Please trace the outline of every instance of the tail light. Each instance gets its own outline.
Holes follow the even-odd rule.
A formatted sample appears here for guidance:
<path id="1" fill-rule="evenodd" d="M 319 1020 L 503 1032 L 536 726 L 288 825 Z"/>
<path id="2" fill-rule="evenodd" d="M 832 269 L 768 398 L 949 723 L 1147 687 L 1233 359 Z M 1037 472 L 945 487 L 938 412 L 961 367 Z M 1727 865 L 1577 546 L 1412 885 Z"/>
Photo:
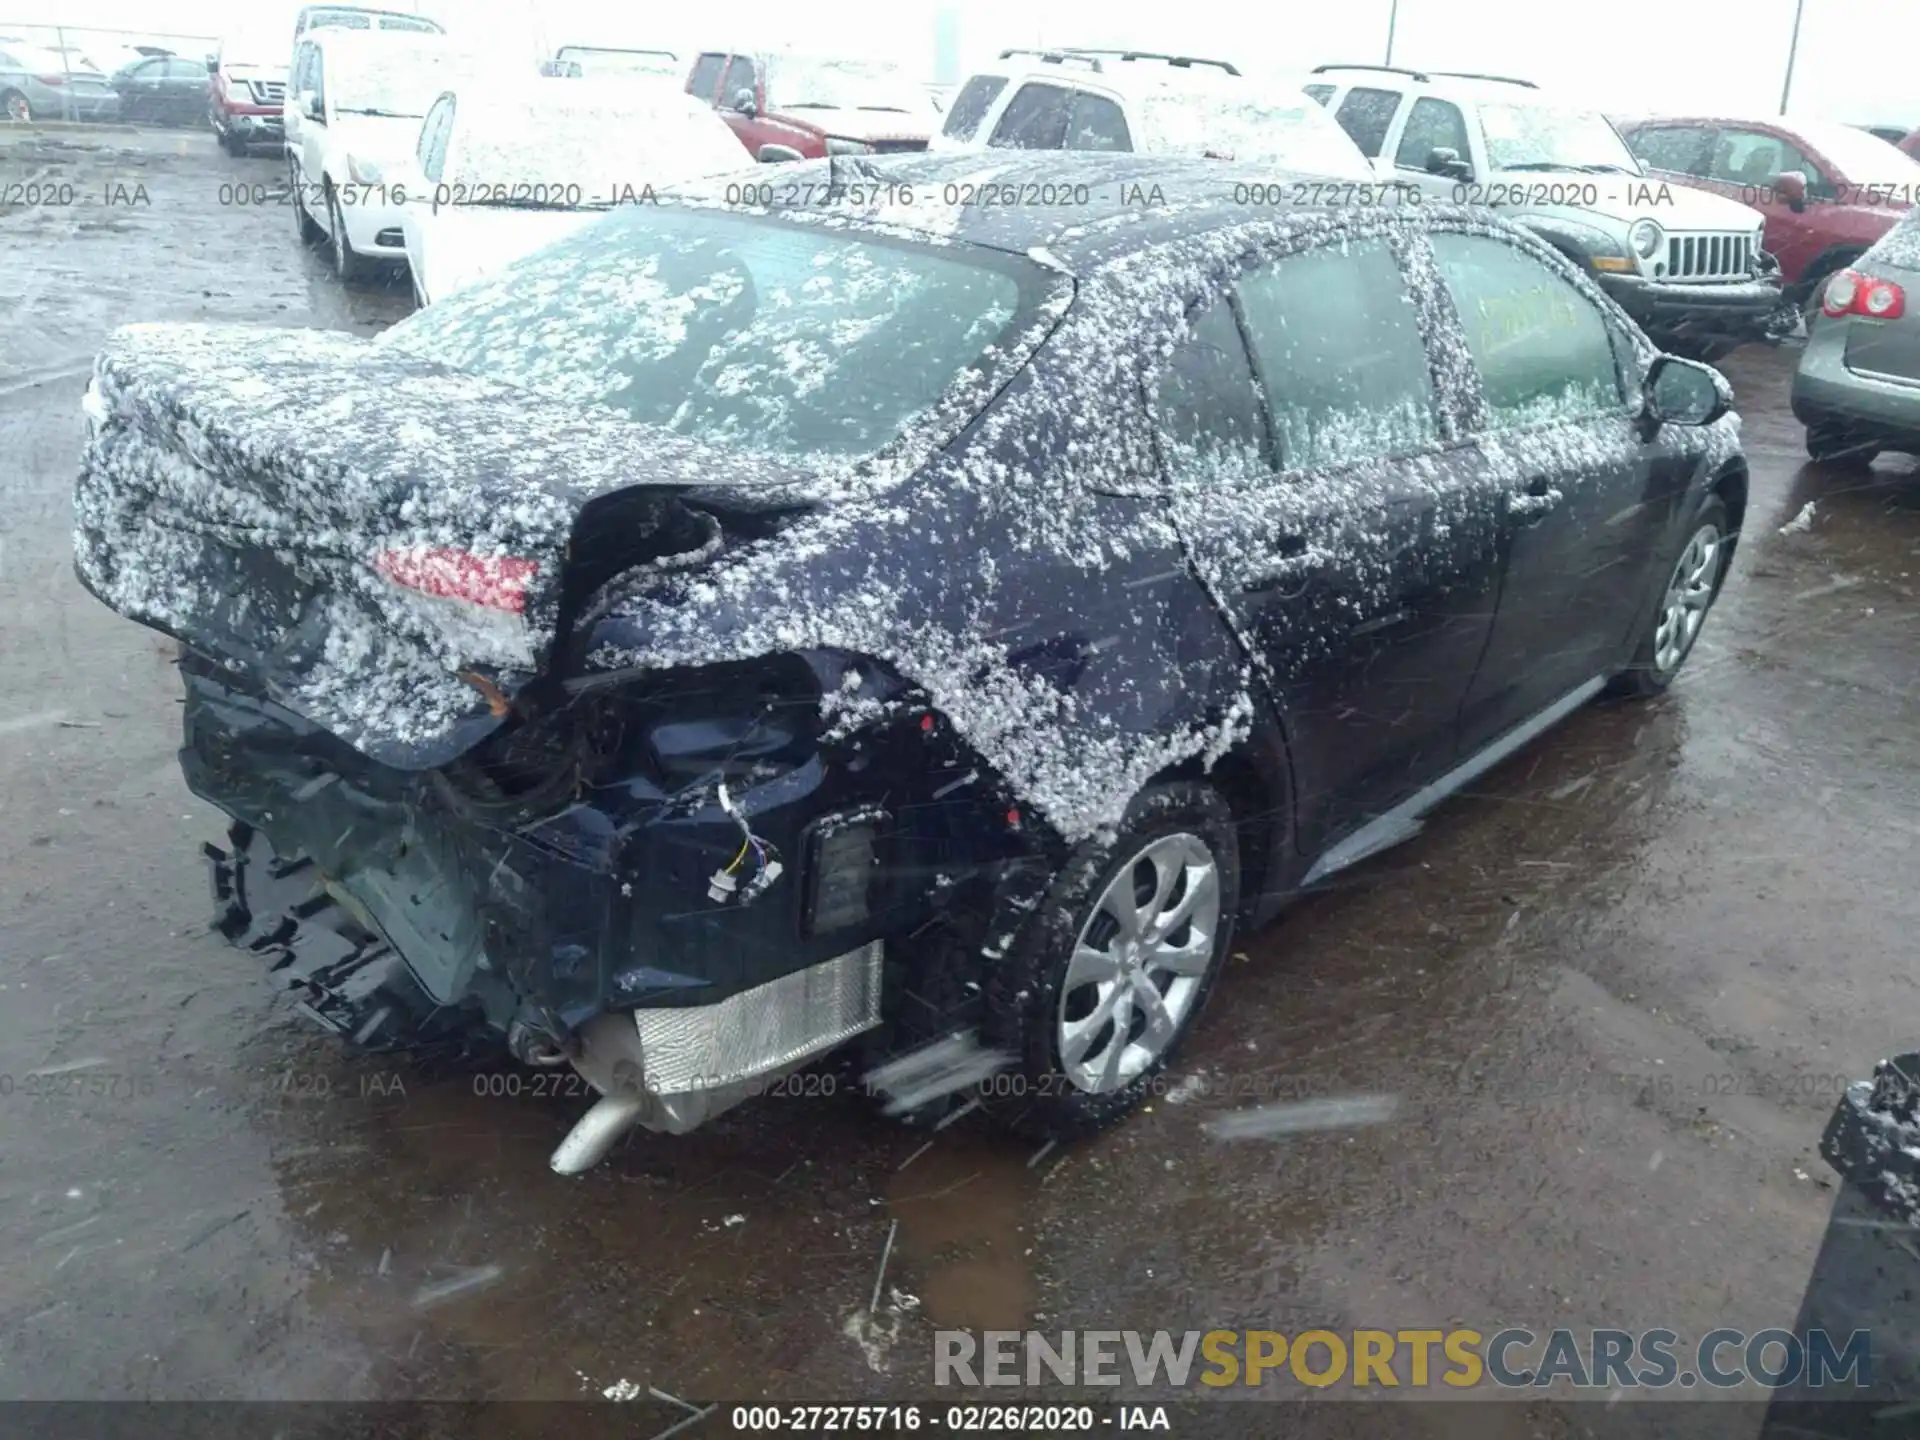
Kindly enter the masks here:
<path id="1" fill-rule="evenodd" d="M 1823 314 L 1833 318 L 1854 315 L 1883 320 L 1899 319 L 1904 315 L 1905 299 L 1903 287 L 1893 281 L 1867 275 L 1852 269 L 1839 271 L 1827 284 L 1822 301 Z"/>
<path id="2" fill-rule="evenodd" d="M 442 546 L 382 551 L 374 557 L 373 568 L 395 584 L 437 597 L 454 599 L 515 614 L 524 614 L 528 588 L 539 567 L 536 560 L 510 556 L 482 556 Z"/>

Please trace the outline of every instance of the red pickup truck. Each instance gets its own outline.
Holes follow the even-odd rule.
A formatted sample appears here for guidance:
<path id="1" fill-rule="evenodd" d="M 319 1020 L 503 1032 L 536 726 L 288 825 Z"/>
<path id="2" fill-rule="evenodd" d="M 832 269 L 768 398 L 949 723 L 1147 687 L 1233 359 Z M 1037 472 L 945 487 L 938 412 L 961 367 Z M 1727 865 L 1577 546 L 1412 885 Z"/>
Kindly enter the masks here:
<path id="1" fill-rule="evenodd" d="M 1721 117 L 1664 117 L 1629 121 L 1618 128 L 1645 168 L 1665 179 L 1720 193 L 1760 210 L 1766 216 L 1764 245 L 1779 261 L 1787 296 L 1806 309 L 1818 308 L 1822 282 L 1870 248 L 1920 196 L 1920 161 L 1876 136 L 1841 123 L 1777 119 L 1752 120 Z"/>
<path id="2" fill-rule="evenodd" d="M 715 106 L 750 154 L 760 161 L 786 161 L 830 155 L 925 151 L 941 120 L 926 91 L 894 66 L 862 61 L 810 58 L 784 54 L 706 52 L 697 56 L 686 86 L 688 92 Z"/>

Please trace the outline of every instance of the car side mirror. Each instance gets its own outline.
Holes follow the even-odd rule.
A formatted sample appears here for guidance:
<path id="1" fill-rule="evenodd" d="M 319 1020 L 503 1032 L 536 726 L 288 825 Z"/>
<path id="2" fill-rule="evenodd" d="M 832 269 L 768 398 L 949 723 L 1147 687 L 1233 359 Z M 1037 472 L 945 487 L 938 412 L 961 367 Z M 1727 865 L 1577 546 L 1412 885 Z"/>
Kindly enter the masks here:
<path id="1" fill-rule="evenodd" d="M 1801 213 L 1806 207 L 1808 188 L 1807 178 L 1803 171 L 1785 171 L 1774 178 L 1772 187 L 1777 195 L 1784 199 L 1792 212 Z"/>
<path id="2" fill-rule="evenodd" d="M 1424 164 L 1425 173 L 1456 180 L 1469 180 L 1472 176 L 1472 166 L 1462 159 L 1457 151 L 1449 147 L 1434 147 L 1429 151 Z"/>
<path id="3" fill-rule="evenodd" d="M 1667 424 L 1695 427 L 1710 425 L 1731 411 L 1734 398 L 1731 386 L 1719 372 L 1710 366 L 1671 355 L 1662 355 L 1653 362 L 1646 375 L 1644 418 L 1652 429 Z"/>
<path id="4" fill-rule="evenodd" d="M 732 102 L 732 108 L 737 112 L 750 118 L 755 116 L 757 112 L 757 105 L 754 91 L 749 88 L 743 88 L 735 93 Z"/>

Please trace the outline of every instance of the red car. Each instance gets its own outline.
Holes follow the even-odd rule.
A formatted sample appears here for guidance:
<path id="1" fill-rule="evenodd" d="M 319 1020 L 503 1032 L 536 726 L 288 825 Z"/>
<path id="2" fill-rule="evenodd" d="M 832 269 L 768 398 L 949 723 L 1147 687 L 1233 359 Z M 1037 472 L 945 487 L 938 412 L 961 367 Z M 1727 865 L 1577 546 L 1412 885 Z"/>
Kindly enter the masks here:
<path id="1" fill-rule="evenodd" d="M 1890 229 L 1902 212 L 1920 200 L 1920 161 L 1870 133 L 1839 123 L 1776 119 L 1752 120 L 1720 117 L 1660 118 L 1628 122 L 1620 131 L 1642 164 L 1660 177 L 1719 192 L 1760 210 L 1766 216 L 1765 245 L 1778 259 L 1789 297 L 1804 307 L 1818 305 L 1821 282 L 1856 259 Z"/>
<path id="2" fill-rule="evenodd" d="M 785 161 L 834 155 L 925 151 L 941 120 L 924 88 L 895 67 L 869 62 L 762 54 L 707 52 L 698 55 L 687 84 L 688 92 L 714 105 L 750 153 L 760 161 Z"/>

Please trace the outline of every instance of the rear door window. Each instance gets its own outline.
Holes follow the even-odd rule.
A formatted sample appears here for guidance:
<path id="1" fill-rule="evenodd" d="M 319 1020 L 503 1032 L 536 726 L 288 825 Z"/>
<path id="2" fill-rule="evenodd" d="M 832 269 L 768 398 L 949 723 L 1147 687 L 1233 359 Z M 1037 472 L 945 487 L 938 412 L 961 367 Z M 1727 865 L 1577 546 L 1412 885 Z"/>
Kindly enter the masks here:
<path id="1" fill-rule="evenodd" d="M 1430 235 L 1440 274 L 1450 292 L 1483 387 L 1489 429 L 1506 430 L 1622 412 L 1624 397 L 1613 335 L 1599 308 L 1565 279 L 1536 258 L 1503 241 L 1489 237 L 1440 232 Z"/>
<path id="2" fill-rule="evenodd" d="M 754 65 L 751 59 L 743 56 L 733 56 L 727 62 L 720 87 L 719 97 L 721 105 L 732 106 L 742 91 L 757 94 Z"/>
<path id="3" fill-rule="evenodd" d="M 688 91 L 709 102 L 715 101 L 718 95 L 719 81 L 725 64 L 726 56 L 715 53 L 707 53 L 699 56 L 694 64 L 688 84 Z"/>
<path id="4" fill-rule="evenodd" d="M 1199 316 L 1187 341 L 1174 353 L 1156 387 L 1152 406 L 1165 472 L 1174 483 L 1210 485 L 1258 478 L 1276 470 L 1268 425 L 1254 381 L 1246 347 L 1228 301 L 1221 298 Z"/>
<path id="5" fill-rule="evenodd" d="M 982 74 L 971 77 L 962 87 L 950 106 L 942 130 L 943 135 L 961 141 L 971 140 L 988 111 L 1007 83 L 1006 77 Z"/>
<path id="6" fill-rule="evenodd" d="M 1419 450 L 1438 440 L 1434 382 L 1415 307 L 1395 257 L 1384 240 L 1370 239 L 1288 255 L 1242 278 L 1237 289 L 1277 441 L 1281 468 L 1289 470 L 1344 464 Z"/>
<path id="7" fill-rule="evenodd" d="M 1356 86 L 1348 92 L 1335 113 L 1335 117 L 1365 156 L 1371 159 L 1380 155 L 1402 97 L 1401 91 Z"/>
<path id="8" fill-rule="evenodd" d="M 1056 150 L 1064 147 L 1071 111 L 1071 92 L 1061 87 L 1038 82 L 1029 82 L 1020 88 L 1006 107 L 988 143 L 997 148 Z"/>
<path id="9" fill-rule="evenodd" d="M 1130 135 L 1125 117 L 1119 105 L 1107 97 L 1081 91 L 1074 94 L 1065 145 L 1069 150 L 1123 152 L 1132 151 Z"/>

